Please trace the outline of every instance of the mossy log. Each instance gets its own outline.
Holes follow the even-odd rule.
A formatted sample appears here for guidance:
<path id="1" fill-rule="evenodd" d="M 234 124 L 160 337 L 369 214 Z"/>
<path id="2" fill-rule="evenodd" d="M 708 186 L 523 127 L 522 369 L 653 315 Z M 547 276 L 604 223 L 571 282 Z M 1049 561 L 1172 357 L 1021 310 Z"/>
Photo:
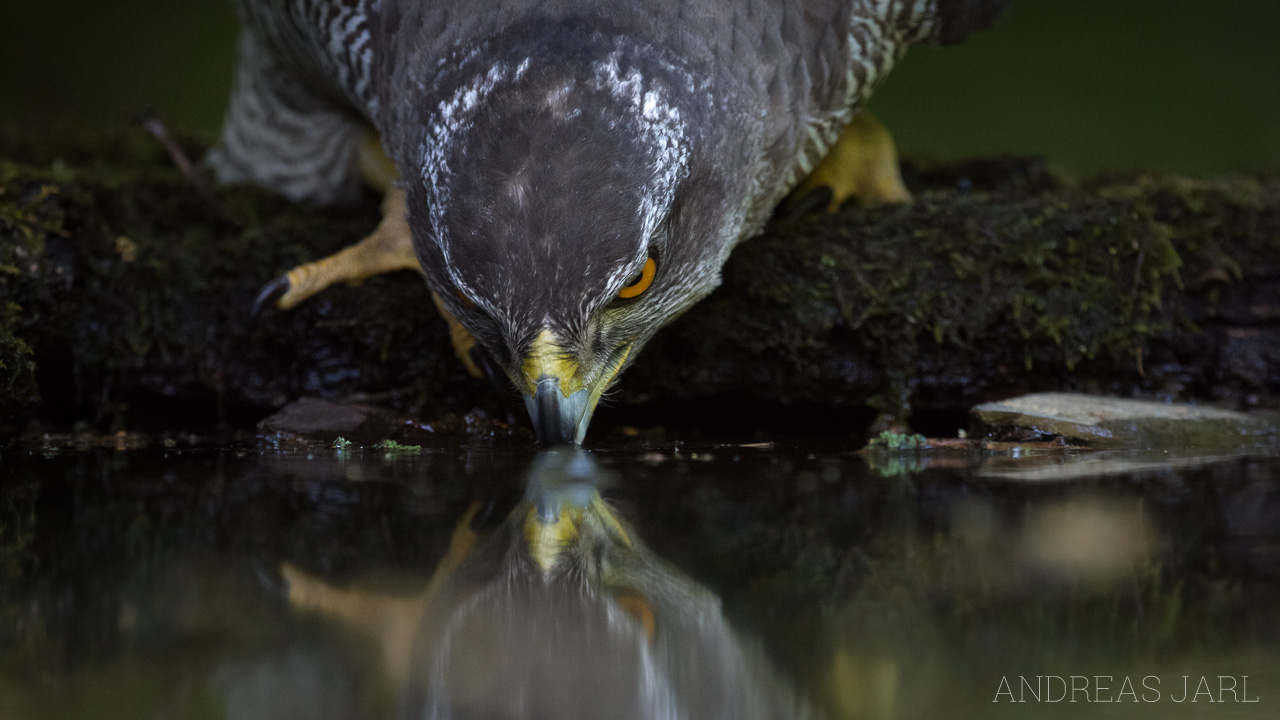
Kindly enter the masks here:
<path id="1" fill-rule="evenodd" d="M 1030 390 L 1062 389 L 1218 401 L 1237 406 L 1275 406 L 1280 395 L 1280 177 L 1237 176 L 1202 179 L 1142 175 L 1074 181 L 1032 159 L 995 159 L 906 170 L 915 203 L 781 221 L 734 252 L 718 291 L 658 336 L 621 383 L 615 405 L 731 398 L 844 407 L 867 406 L 897 417 L 911 409 L 958 410 L 978 401 Z M 140 129 L 93 134 L 71 127 L 0 129 L 0 425 L 13 432 L 35 416 L 49 422 L 134 423 L 127 409 L 167 407 L 187 426 L 217 421 L 245 426 L 297 395 L 364 396 L 424 414 L 468 407 L 494 394 L 461 371 L 421 280 L 406 272 L 331 290 L 297 310 L 251 318 L 252 299 L 265 282 L 296 263 L 327 254 L 363 236 L 377 221 L 376 197 L 346 209 L 295 205 L 251 187 L 222 188 L 221 201 L 243 228 L 222 221 Z M 193 155 L 202 151 L 203 140 L 184 138 Z"/>

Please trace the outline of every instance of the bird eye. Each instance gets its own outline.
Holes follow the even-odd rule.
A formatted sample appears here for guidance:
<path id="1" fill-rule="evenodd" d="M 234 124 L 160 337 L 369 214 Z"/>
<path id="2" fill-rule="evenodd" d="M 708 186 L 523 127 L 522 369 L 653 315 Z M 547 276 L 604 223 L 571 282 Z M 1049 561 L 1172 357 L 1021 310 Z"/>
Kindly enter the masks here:
<path id="1" fill-rule="evenodd" d="M 646 291 L 651 285 L 656 273 L 656 261 L 651 257 L 646 259 L 645 263 L 638 277 L 631 283 L 620 290 L 618 294 L 618 298 L 627 299 L 637 297 Z"/>

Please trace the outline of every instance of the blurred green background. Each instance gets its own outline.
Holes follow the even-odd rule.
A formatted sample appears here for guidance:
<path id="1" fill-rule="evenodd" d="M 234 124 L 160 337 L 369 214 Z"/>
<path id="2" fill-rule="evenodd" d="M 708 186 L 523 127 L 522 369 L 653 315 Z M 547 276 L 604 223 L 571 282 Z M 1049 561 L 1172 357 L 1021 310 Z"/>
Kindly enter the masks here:
<path id="1" fill-rule="evenodd" d="M 904 154 L 954 156 L 1000 151 L 1041 154 L 1062 165 L 1079 170 L 1144 168 L 1204 172 L 1235 170 L 1280 170 L 1280 0 L 1016 0 L 994 29 L 954 48 L 914 48 L 872 100 L 871 107 L 894 133 Z M 0 120 L 44 121 L 67 114 L 97 126 L 127 122 L 141 110 L 154 107 L 174 126 L 213 132 L 218 127 L 229 88 L 235 35 L 235 18 L 225 0 L 0 0 Z"/>

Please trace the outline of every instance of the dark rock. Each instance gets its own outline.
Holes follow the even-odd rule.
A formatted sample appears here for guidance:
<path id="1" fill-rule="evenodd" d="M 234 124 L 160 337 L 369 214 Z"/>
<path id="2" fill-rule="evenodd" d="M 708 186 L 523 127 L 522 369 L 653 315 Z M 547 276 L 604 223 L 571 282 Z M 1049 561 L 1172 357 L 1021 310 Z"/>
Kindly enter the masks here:
<path id="1" fill-rule="evenodd" d="M 341 404 L 316 398 L 305 397 L 287 405 L 261 422 L 258 427 L 264 433 L 293 436 L 306 439 L 332 441 L 339 436 L 354 442 L 370 443 L 382 440 L 391 434 L 391 427 L 396 423 L 389 413 L 372 408 Z"/>

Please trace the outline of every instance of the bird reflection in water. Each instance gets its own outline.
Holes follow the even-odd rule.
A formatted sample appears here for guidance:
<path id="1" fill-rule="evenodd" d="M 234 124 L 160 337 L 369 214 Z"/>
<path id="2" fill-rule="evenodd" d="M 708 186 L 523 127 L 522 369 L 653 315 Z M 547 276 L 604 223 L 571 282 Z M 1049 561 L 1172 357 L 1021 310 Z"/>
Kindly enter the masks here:
<path id="1" fill-rule="evenodd" d="M 533 465 L 525 497 L 495 531 L 483 538 L 471 527 L 478 503 L 458 521 L 449 549 L 423 591 L 407 597 L 350 585 L 338 588 L 291 566 L 283 567 L 291 606 L 334 618 L 374 645 L 399 716 L 413 718 L 817 718 L 816 712 L 773 667 L 758 644 L 735 633 L 723 617 L 718 597 L 657 558 L 599 495 L 606 474 L 582 451 L 564 450 L 542 453 Z"/>

